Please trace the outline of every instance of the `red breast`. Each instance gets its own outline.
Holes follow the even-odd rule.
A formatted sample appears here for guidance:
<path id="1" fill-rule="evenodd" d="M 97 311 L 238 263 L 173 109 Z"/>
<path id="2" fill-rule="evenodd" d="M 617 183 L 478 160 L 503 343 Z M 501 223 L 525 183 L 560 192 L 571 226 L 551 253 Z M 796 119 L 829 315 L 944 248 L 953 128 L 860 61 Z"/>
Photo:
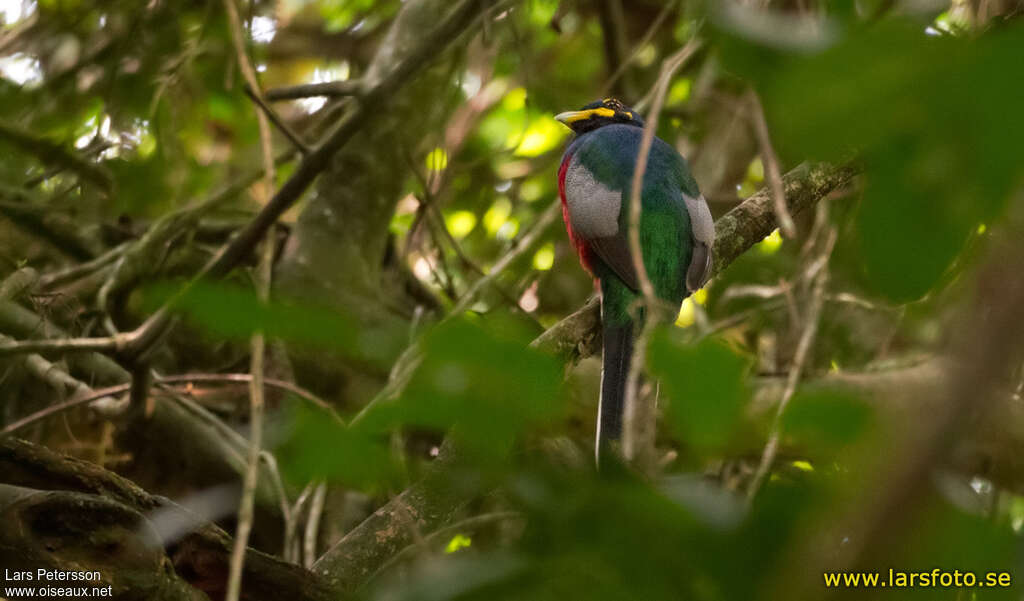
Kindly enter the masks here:
<path id="1" fill-rule="evenodd" d="M 562 209 L 563 220 L 570 241 L 575 248 L 579 257 L 580 263 L 587 272 L 593 275 L 591 264 L 591 251 L 584 240 L 576 235 L 573 230 L 570 221 L 565 193 L 565 184 L 566 174 L 572 159 L 573 154 L 566 154 L 563 159 L 558 172 L 558 181 L 559 193 Z"/>

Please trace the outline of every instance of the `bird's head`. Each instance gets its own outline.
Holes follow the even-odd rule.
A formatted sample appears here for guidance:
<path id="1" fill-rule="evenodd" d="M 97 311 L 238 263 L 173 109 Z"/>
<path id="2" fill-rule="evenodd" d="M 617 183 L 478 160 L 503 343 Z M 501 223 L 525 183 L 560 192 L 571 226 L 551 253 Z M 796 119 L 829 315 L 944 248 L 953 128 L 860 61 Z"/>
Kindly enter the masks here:
<path id="1" fill-rule="evenodd" d="M 566 125 L 577 134 L 582 134 L 607 125 L 618 123 L 643 127 L 644 122 L 638 113 L 615 98 L 606 98 L 586 105 L 579 110 L 564 112 L 556 115 L 555 119 Z"/>

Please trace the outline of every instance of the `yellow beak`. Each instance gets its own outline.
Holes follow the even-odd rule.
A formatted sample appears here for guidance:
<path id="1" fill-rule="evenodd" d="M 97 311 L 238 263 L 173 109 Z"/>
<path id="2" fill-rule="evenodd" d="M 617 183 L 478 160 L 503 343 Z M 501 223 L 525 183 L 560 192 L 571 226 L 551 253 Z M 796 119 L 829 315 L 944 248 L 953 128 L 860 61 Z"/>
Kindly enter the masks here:
<path id="1" fill-rule="evenodd" d="M 554 119 L 568 126 L 569 125 L 574 122 L 586 118 L 585 111 L 568 111 L 555 115 Z"/>
<path id="2" fill-rule="evenodd" d="M 577 121 L 588 119 L 594 116 L 612 117 L 615 116 L 615 111 L 602 107 L 585 110 L 564 112 L 557 115 L 553 118 L 558 121 L 568 126 Z"/>

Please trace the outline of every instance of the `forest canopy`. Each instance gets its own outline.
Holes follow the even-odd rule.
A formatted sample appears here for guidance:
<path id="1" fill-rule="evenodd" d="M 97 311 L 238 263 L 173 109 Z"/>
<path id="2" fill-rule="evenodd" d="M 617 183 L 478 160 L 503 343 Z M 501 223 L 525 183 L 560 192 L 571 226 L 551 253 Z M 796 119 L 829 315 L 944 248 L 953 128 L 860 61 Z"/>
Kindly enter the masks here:
<path id="1" fill-rule="evenodd" d="M 1018 0 L 147 0 L 0 0 L 0 494 L 1 600 L 32 596 L 9 587 L 55 585 L 53 574 L 75 572 L 118 599 L 817 599 L 832 598 L 1019 599 L 1024 519 L 1024 204 L 1023 3 Z M 679 305 L 661 312 L 644 296 L 645 326 L 637 332 L 624 442 L 595 466 L 594 436 L 601 385 L 602 328 L 597 289 L 563 226 L 562 154 L 576 134 L 554 116 L 615 97 L 685 160 L 715 221 L 711 279 Z M 51 573 L 29 584 L 11 573 Z"/>

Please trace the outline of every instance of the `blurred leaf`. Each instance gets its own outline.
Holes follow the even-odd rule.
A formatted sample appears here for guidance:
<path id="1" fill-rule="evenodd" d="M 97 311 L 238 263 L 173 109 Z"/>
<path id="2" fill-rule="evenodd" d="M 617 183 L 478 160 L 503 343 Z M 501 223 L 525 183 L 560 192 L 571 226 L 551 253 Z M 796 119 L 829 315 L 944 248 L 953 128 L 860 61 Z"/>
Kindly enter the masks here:
<path id="1" fill-rule="evenodd" d="M 475 451 L 491 457 L 504 456 L 514 438 L 528 425 L 552 419 L 562 411 L 561 367 L 556 359 L 526 346 L 525 342 L 463 320 L 454 320 L 440 326 L 426 337 L 422 345 L 423 359 L 396 405 L 391 409 L 380 408 L 377 413 L 390 416 L 387 421 L 443 429 L 458 425 L 456 435 L 464 440 Z"/>
<path id="2" fill-rule="evenodd" d="M 165 178 L 167 173 L 166 165 L 158 154 L 137 160 L 117 159 L 107 161 L 105 165 L 113 175 L 117 185 L 118 212 L 134 215 L 151 215 L 166 210 L 170 205 L 172 193 Z"/>
<path id="3" fill-rule="evenodd" d="M 925 507 L 908 523 L 900 525 L 909 530 L 904 543 L 887 550 L 884 555 L 865 558 L 862 562 L 866 569 L 884 570 L 892 565 L 905 572 L 927 572 L 930 576 L 936 567 L 945 572 L 973 572 L 980 583 L 988 572 L 1007 572 L 1012 574 L 1010 587 L 981 587 L 969 590 L 978 601 L 1020 599 L 1020 586 L 1016 578 L 1020 540 L 1011 530 L 983 515 L 971 515 L 935 497 L 931 497 Z M 954 592 L 957 587 L 943 587 L 919 588 L 915 591 L 903 589 L 881 598 L 892 599 L 934 599 L 936 591 L 946 589 Z"/>
<path id="4" fill-rule="evenodd" d="M 1024 167 L 1011 158 L 1024 134 L 1024 120 L 1006 117 L 1017 113 L 1024 93 L 1024 79 L 1006 76 L 1017 69 L 1018 58 L 1024 51 L 1024 27 L 1008 26 L 977 39 L 925 35 L 919 22 L 891 21 L 857 32 L 828 50 L 809 57 L 770 51 L 730 38 L 725 55 L 730 66 L 759 83 L 776 146 L 786 158 L 842 160 L 852 151 L 863 153 L 869 168 L 859 231 L 871 287 L 896 301 L 917 299 L 935 286 L 957 256 L 969 231 L 1002 212 L 1012 185 L 1018 181 Z"/>
<path id="5" fill-rule="evenodd" d="M 749 396 L 746 377 L 751 361 L 739 355 L 719 341 L 706 339 L 692 346 L 682 344 L 671 329 L 662 328 L 656 331 L 649 346 L 649 365 L 652 377 L 656 377 L 669 401 L 665 412 L 670 424 L 683 442 L 705 451 L 721 448 L 735 431 Z"/>
<path id="6" fill-rule="evenodd" d="M 941 161 L 928 165 L 923 164 L 934 151 L 892 143 L 891 150 L 894 154 L 901 149 L 915 157 L 914 164 L 894 163 L 890 155 L 873 165 L 858 217 L 858 233 L 870 285 L 897 301 L 912 301 L 924 295 L 939 281 L 961 249 L 967 237 L 976 227 L 980 214 L 970 215 L 965 198 L 948 198 L 953 182 L 948 182 Z"/>
<path id="7" fill-rule="evenodd" d="M 181 298 L 175 301 L 174 310 L 185 314 L 193 324 L 214 335 L 244 340 L 257 331 L 264 331 L 268 336 L 315 348 L 337 351 L 383 365 L 395 355 L 405 339 L 403 332 L 389 330 L 387 326 L 362 325 L 354 319 L 337 311 L 306 305 L 290 304 L 280 301 L 265 305 L 260 303 L 252 291 L 224 284 L 201 283 L 194 286 Z M 146 305 L 155 308 L 178 289 L 167 285 L 159 285 L 148 288 Z"/>
<path id="8" fill-rule="evenodd" d="M 464 554 L 445 555 L 440 558 L 433 558 L 414 568 L 408 578 L 379 583 L 367 598 L 382 601 L 439 601 L 458 599 L 494 598 L 495 591 L 505 590 L 501 586 L 520 578 L 527 562 L 524 558 L 508 553 L 499 552 L 480 557 Z"/>
<path id="9" fill-rule="evenodd" d="M 782 420 L 782 430 L 785 435 L 799 441 L 800 445 L 810 450 L 812 455 L 830 453 L 852 443 L 865 433 L 871 422 L 872 411 L 854 394 L 840 387 L 822 389 L 798 390 L 791 400 Z"/>
<path id="10" fill-rule="evenodd" d="M 320 410 L 311 408 L 306 404 L 297 404 L 282 438 L 284 442 L 274 450 L 290 483 L 300 486 L 314 479 L 324 479 L 363 490 L 376 491 L 399 485 L 401 471 L 398 464 L 388 448 L 385 437 L 371 435 L 360 429 L 345 427 Z"/>

